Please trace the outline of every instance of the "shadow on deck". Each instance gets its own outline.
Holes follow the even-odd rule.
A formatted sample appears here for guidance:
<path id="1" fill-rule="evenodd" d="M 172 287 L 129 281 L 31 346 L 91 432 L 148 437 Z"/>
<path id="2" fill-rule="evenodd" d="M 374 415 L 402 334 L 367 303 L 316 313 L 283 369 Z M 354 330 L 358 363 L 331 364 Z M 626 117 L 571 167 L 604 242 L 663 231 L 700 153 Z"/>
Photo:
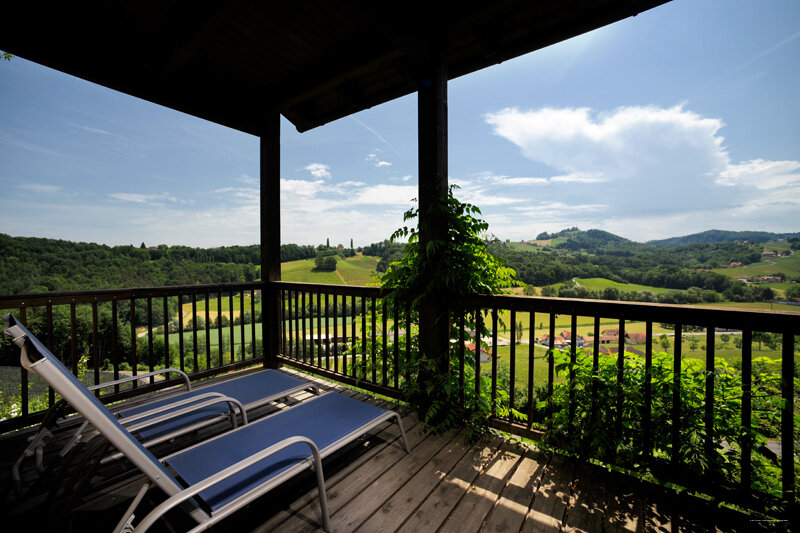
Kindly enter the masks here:
<path id="1" fill-rule="evenodd" d="M 622 531 L 743 531 L 780 529 L 781 524 L 767 524 L 689 496 L 592 465 L 580 464 L 566 457 L 524 445 L 491 434 L 469 444 L 462 430 L 436 435 L 427 432 L 414 413 L 400 408 L 412 453 L 404 453 L 396 424 L 382 427 L 328 458 L 324 464 L 332 525 L 335 532 L 466 532 L 571 531 L 603 532 Z M 314 478 L 309 474 L 295 478 L 212 529 L 216 531 L 298 532 L 320 530 L 320 510 Z M 57 525 L 59 531 L 111 531 L 142 479 L 116 472 L 116 481 L 71 507 Z M 28 531 L 41 516 L 46 502 L 11 506 L 8 492 L 4 492 L 0 520 L 5 528 L 20 520 Z M 7 471 L 24 444 L 7 438 L 0 441 L 3 490 L 11 486 Z M 316 380 L 323 390 L 336 390 L 383 407 L 396 408 L 392 404 L 348 390 L 326 381 Z M 183 531 L 195 525 L 178 516 L 173 524 L 161 524 L 164 531 Z"/>

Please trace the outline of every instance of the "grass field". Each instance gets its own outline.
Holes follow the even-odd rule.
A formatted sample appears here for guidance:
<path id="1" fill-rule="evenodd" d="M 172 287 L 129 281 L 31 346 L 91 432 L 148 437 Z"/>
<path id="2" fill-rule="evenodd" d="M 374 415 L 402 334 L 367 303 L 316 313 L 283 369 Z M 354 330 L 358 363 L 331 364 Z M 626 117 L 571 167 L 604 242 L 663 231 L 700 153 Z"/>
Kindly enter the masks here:
<path id="1" fill-rule="evenodd" d="M 314 259 L 308 259 L 282 263 L 281 268 L 281 276 L 283 281 L 346 285 L 366 285 L 373 282 L 376 273 L 375 269 L 380 259 L 377 257 L 358 255 L 345 259 L 339 258 L 336 272 L 313 272 L 315 265 Z"/>
<path id="2" fill-rule="evenodd" d="M 796 313 L 800 313 L 800 306 L 795 306 L 784 304 L 774 304 L 766 302 L 719 302 L 721 303 L 699 304 L 694 305 L 700 306 L 711 307 L 730 308 L 748 310 L 786 311 Z"/>
<path id="3" fill-rule="evenodd" d="M 735 278 L 744 277 L 765 276 L 777 273 L 783 273 L 790 278 L 796 278 L 800 277 L 800 253 L 795 252 L 791 256 L 771 258 L 760 262 L 736 268 L 718 269 L 714 269 L 711 271 Z M 770 249 L 770 246 L 765 247 Z"/>
<path id="4" fill-rule="evenodd" d="M 579 285 L 588 289 L 600 292 L 606 288 L 612 287 L 625 292 L 635 291 L 637 292 L 647 290 L 657 294 L 671 291 L 672 289 L 648 286 L 629 283 L 621 283 L 603 278 L 577 278 L 576 280 Z"/>

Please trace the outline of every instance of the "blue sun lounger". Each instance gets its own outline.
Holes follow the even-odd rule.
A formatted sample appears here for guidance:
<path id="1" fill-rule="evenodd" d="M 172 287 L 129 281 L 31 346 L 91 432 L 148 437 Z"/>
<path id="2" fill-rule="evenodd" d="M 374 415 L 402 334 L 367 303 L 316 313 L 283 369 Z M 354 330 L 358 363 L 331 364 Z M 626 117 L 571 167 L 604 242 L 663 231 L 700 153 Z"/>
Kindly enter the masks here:
<path id="1" fill-rule="evenodd" d="M 5 315 L 6 332 L 21 349 L 21 363 L 27 369 L 38 374 L 148 478 L 124 514 L 115 531 L 131 530 L 135 511 L 151 485 L 157 485 L 168 497 L 137 524 L 135 531 L 144 531 L 170 510 L 181 506 L 199 523 L 192 531 L 204 530 L 306 469 L 313 468 L 317 478 L 323 526 L 326 531 L 330 530 L 321 460 L 383 423 L 391 421 L 397 422 L 407 453 L 409 449 L 400 417 L 397 413 L 373 406 L 334 392 L 321 395 L 167 457 L 160 462 L 118 420 L 56 357 L 10 315 Z"/>
<path id="2" fill-rule="evenodd" d="M 237 426 L 237 409 L 243 425 L 248 422 L 247 412 L 307 390 L 318 395 L 320 391 L 316 385 L 276 370 L 268 369 L 192 389 L 187 375 L 178 369 L 166 369 L 158 371 L 129 377 L 90 387 L 86 390 L 91 391 L 149 377 L 156 374 L 173 372 L 183 375 L 188 390 L 142 404 L 115 406 L 113 413 L 147 448 L 228 419 L 235 430 Z M 37 472 L 44 471 L 42 451 L 60 412 L 60 405 L 54 405 L 52 409 L 54 415 L 46 417 L 37 433 L 12 467 L 12 475 L 18 495 L 22 492 L 20 468 L 25 458 L 35 455 Z M 87 440 L 95 433 L 87 430 L 90 421 L 84 420 L 60 452 L 58 456 L 63 457 L 82 440 Z M 118 458 L 119 454 L 107 456 L 106 461 Z M 9 314 L 11 322 L 16 325 L 16 319 Z"/>

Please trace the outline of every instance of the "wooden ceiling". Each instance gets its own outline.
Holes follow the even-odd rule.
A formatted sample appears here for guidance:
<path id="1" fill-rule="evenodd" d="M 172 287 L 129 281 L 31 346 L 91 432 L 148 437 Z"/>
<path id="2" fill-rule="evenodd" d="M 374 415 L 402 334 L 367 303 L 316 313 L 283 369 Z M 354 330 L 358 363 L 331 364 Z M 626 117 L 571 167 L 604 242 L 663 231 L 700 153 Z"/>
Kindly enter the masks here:
<path id="1" fill-rule="evenodd" d="M 416 91 L 433 46 L 439 46 L 446 58 L 450 80 L 650 9 L 669 0 L 505 0 L 448 2 L 319 0 L 270 1 L 146 0 L 91 0 L 59 3 L 15 2 L 3 7 L 0 49 L 101 85 L 259 136 L 265 117 L 280 111 L 300 132 Z"/>

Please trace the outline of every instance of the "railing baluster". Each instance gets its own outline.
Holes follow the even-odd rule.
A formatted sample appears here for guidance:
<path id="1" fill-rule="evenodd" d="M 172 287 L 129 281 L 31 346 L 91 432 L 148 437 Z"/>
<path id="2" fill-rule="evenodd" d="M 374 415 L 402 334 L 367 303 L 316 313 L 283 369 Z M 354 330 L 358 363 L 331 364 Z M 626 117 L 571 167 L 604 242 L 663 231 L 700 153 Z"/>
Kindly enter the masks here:
<path id="1" fill-rule="evenodd" d="M 353 377 L 356 377 L 357 367 L 357 363 L 356 344 L 357 340 L 356 329 L 357 324 L 356 303 L 356 296 L 351 296 L 351 333 L 352 337 L 351 348 L 351 373 Z"/>
<path id="2" fill-rule="evenodd" d="M 324 346 L 323 347 L 322 325 L 321 292 L 317 292 L 316 316 L 317 320 L 317 366 L 321 368 L 322 366 L 322 361 Z M 310 306 L 314 304 L 310 302 Z M 313 339 L 313 332 L 312 337 Z"/>
<path id="3" fill-rule="evenodd" d="M 53 353 L 53 342 L 54 338 L 53 329 L 53 311 L 52 304 L 48 303 L 46 306 L 46 347 Z M 48 406 L 52 406 L 55 402 L 55 393 L 52 387 L 48 387 Z M 60 354 L 54 354 L 58 357 Z M 63 356 L 59 358 L 63 360 Z"/>
<path id="4" fill-rule="evenodd" d="M 616 407 L 615 433 L 618 439 L 622 437 L 623 413 L 623 404 L 624 398 L 623 385 L 624 375 L 625 353 L 625 321 L 623 317 L 619 321 L 619 338 L 617 364 Z"/>
<path id="5" fill-rule="evenodd" d="M 382 384 L 385 386 L 388 382 L 388 372 L 387 365 L 388 351 L 387 345 L 388 341 L 387 337 L 388 333 L 388 321 L 386 300 L 385 297 L 382 301 L 382 374 Z"/>
<path id="6" fill-rule="evenodd" d="M 497 344 L 498 322 L 498 311 L 496 307 L 492 307 L 492 341 L 490 359 L 491 357 L 491 415 L 496 417 L 497 397 Z"/>
<path id="7" fill-rule="evenodd" d="M 193 372 L 197 372 L 199 370 L 198 353 L 197 330 L 197 305 L 196 292 L 192 292 L 192 336 L 193 358 Z"/>
<path id="8" fill-rule="evenodd" d="M 643 456 L 648 460 L 651 456 L 651 428 L 652 406 L 652 345 L 653 338 L 652 325 L 652 321 L 647 321 L 645 326 L 646 330 L 645 335 L 646 340 L 645 351 L 644 399 L 643 415 Z"/>
<path id="9" fill-rule="evenodd" d="M 528 428 L 532 427 L 534 415 L 535 399 L 534 369 L 535 351 L 535 313 L 532 309 L 529 313 L 529 325 L 528 329 L 529 335 L 528 366 L 527 386 L 528 388 Z"/>
<path id="10" fill-rule="evenodd" d="M 217 292 L 217 315 L 216 320 L 217 324 L 218 350 L 218 359 L 221 366 L 225 364 L 224 359 L 223 347 L 224 347 L 223 333 L 222 316 L 223 305 L 222 302 L 222 292 L 221 290 Z"/>
<path id="11" fill-rule="evenodd" d="M 148 352 L 148 368 L 151 373 L 154 369 L 153 331 L 152 308 L 152 297 L 148 296 L 146 305 L 147 317 L 147 330 Z M 150 384 L 154 383 L 154 378 L 152 375 L 149 379 Z"/>
<path id="12" fill-rule="evenodd" d="M 795 358 L 794 335 L 799 332 L 788 330 L 783 332 L 782 343 L 781 389 L 783 404 L 781 416 L 781 455 L 782 477 L 782 494 L 784 502 L 795 502 L 795 491 L 794 436 L 794 362 Z"/>
<path id="13" fill-rule="evenodd" d="M 256 358 L 256 326 L 255 289 L 250 289 L 250 303 L 251 310 L 250 314 L 251 336 L 251 358 Z M 285 353 L 285 324 L 283 291 L 279 289 L 278 295 L 281 300 L 280 317 L 281 325 L 280 329 L 283 333 L 281 337 L 280 349 L 281 353 Z M 262 345 L 262 353 L 263 351 L 263 343 Z"/>
<path id="14" fill-rule="evenodd" d="M 553 401 L 554 377 L 554 356 L 553 352 L 555 348 L 555 324 L 557 315 L 551 311 L 549 318 L 549 332 L 548 367 L 548 382 L 547 386 L 548 404 L 548 423 L 549 427 L 552 427 L 554 413 L 552 399 Z"/>
<path id="15" fill-rule="evenodd" d="M 459 312 L 459 323 L 458 327 L 459 335 L 458 340 L 459 376 L 459 406 L 463 408 L 464 407 L 465 393 L 464 389 L 465 387 L 465 378 L 464 374 L 465 370 L 465 312 Z"/>
<path id="16" fill-rule="evenodd" d="M 169 326 L 170 320 L 168 302 L 168 295 L 163 296 L 163 320 L 164 352 L 164 364 L 165 368 L 171 368 L 170 346 L 169 331 Z"/>
<path id="17" fill-rule="evenodd" d="M 210 292 L 205 292 L 205 339 L 206 361 L 206 369 L 212 368 L 211 339 L 211 331 L 210 308 Z M 221 360 L 220 362 L 218 366 L 221 366 Z"/>
<path id="18" fill-rule="evenodd" d="M 475 345 L 474 359 L 475 377 L 475 396 L 474 409 L 477 411 L 479 407 L 481 389 L 480 368 L 481 337 L 483 325 L 481 310 L 479 307 L 475 313 L 476 320 L 475 339 L 474 337 Z"/>
<path id="19" fill-rule="evenodd" d="M 361 297 L 361 310 L 362 324 L 361 329 L 362 343 L 361 341 L 362 349 L 362 379 L 366 379 L 367 357 L 367 348 L 366 344 L 367 342 L 366 313 L 366 301 L 365 297 Z"/>
<path id="20" fill-rule="evenodd" d="M 376 299 L 374 297 L 370 298 L 371 322 L 371 348 L 370 352 L 371 360 L 371 380 L 374 384 L 377 382 L 377 365 L 376 358 L 377 330 L 376 332 L 377 324 Z"/>
<path id="21" fill-rule="evenodd" d="M 327 291 L 324 296 L 324 307 L 321 311 L 324 313 L 325 331 L 325 368 L 330 370 L 330 346 L 331 340 L 329 332 L 329 320 L 328 311 L 329 299 Z"/>
<path id="22" fill-rule="evenodd" d="M 116 298 L 112 300 L 112 325 L 111 323 L 112 331 L 111 330 L 112 338 L 112 356 L 114 377 L 114 381 L 119 380 L 119 355 L 117 346 L 119 341 L 118 320 L 118 306 Z M 114 392 L 119 393 L 119 385 L 114 385 Z"/>
<path id="23" fill-rule="evenodd" d="M 575 368 L 577 353 L 577 316 L 573 310 L 571 315 L 570 328 L 570 363 L 571 363 L 569 375 L 569 395 L 568 418 L 568 426 L 571 432 L 576 408 L 575 403 L 575 393 L 576 373 Z"/>
<path id="24" fill-rule="evenodd" d="M 394 357 L 393 376 L 393 384 L 395 388 L 399 388 L 400 358 L 399 335 L 400 324 L 399 317 L 399 309 L 395 302 L 392 306 L 393 311 L 394 329 L 393 333 L 394 335 L 394 348 L 393 352 Z"/>
<path id="25" fill-rule="evenodd" d="M 246 330 L 245 317 L 245 306 L 244 302 L 245 298 L 245 293 L 242 289 L 239 294 L 240 298 L 240 333 L 241 341 L 240 339 L 241 351 L 242 355 L 241 360 L 243 361 L 247 359 L 246 350 L 246 345 L 245 334 Z"/>
<path id="26" fill-rule="evenodd" d="M 742 381 L 742 396 L 741 419 L 742 432 L 741 453 L 741 488 L 748 495 L 751 489 L 752 453 L 751 427 L 752 415 L 752 331 L 749 326 L 742 330 L 742 359 L 741 363 Z"/>
<path id="27" fill-rule="evenodd" d="M 230 360 L 232 364 L 236 361 L 235 354 L 235 335 L 234 312 L 234 293 L 231 289 L 228 294 L 229 320 L 229 329 L 230 339 L 231 355 Z"/>
<path id="28" fill-rule="evenodd" d="M 21 410 L 21 416 L 25 416 L 29 414 L 29 380 L 28 371 L 24 367 L 20 366 L 20 378 Z M 23 326 L 28 327 L 27 318 L 27 308 L 23 306 L 19 308 L 20 320 Z"/>
<path id="29" fill-rule="evenodd" d="M 135 298 L 130 298 L 130 310 L 129 310 L 131 342 L 131 359 L 132 375 L 138 375 L 138 370 L 137 341 L 135 321 Z M 138 380 L 134 380 L 132 383 L 133 388 L 138 388 Z"/>
<path id="30" fill-rule="evenodd" d="M 179 321 L 179 356 L 180 370 L 185 372 L 185 360 L 184 323 L 183 298 L 183 294 L 179 292 L 178 297 L 178 301 L 179 309 L 178 313 Z"/>
<path id="31" fill-rule="evenodd" d="M 705 448 L 706 460 L 709 466 L 708 470 L 709 480 L 713 480 L 714 475 L 716 471 L 716 463 L 714 457 L 714 396 L 715 374 L 715 330 L 714 326 L 710 325 L 706 327 L 706 369 L 705 392 L 705 427 L 706 431 L 705 442 Z"/>
<path id="32" fill-rule="evenodd" d="M 680 398 L 681 388 L 681 368 L 682 346 L 682 323 L 675 323 L 675 333 L 673 365 L 672 426 L 672 440 L 671 461 L 673 465 L 677 465 L 680 459 L 680 418 L 681 402 Z"/>
<path id="33" fill-rule="evenodd" d="M 300 296 L 301 309 L 300 311 L 302 323 L 302 358 L 305 363 L 307 361 L 306 338 L 306 317 L 305 292 L 303 291 Z M 313 356 L 312 354 L 311 360 L 311 364 L 313 364 Z"/>
<path id="34" fill-rule="evenodd" d="M 592 363 L 591 407 L 591 422 L 594 423 L 598 414 L 598 408 L 597 404 L 598 400 L 598 385 L 599 365 L 600 343 L 600 315 L 594 317 L 593 332 Z"/>
<path id="35" fill-rule="evenodd" d="M 509 421 L 514 423 L 514 416 L 513 411 L 515 407 L 515 382 L 516 376 L 515 372 L 516 360 L 516 332 L 517 328 L 516 323 L 516 310 L 510 310 L 510 344 L 509 367 L 510 380 L 509 393 Z"/>
<path id="36" fill-rule="evenodd" d="M 76 336 L 77 332 L 76 321 L 76 304 L 71 302 L 70 307 L 70 351 L 72 372 L 80 381 L 83 376 L 78 376 L 78 361 L 79 357 L 77 351 L 77 341 Z"/>
<path id="37" fill-rule="evenodd" d="M 338 334 L 338 298 L 336 293 L 332 293 L 333 327 L 333 342 L 332 346 L 333 352 L 334 372 L 339 372 L 339 350 L 338 343 L 339 345 Z M 343 360 L 343 369 L 345 364 Z M 346 374 L 346 371 L 342 373 Z"/>
<path id="38" fill-rule="evenodd" d="M 99 347 L 98 316 L 98 306 L 97 301 L 93 301 L 91 305 L 92 313 L 92 354 L 93 364 L 94 384 L 96 385 L 100 383 L 100 369 L 99 360 L 100 356 Z M 99 390 L 97 394 L 99 397 Z"/>
<path id="39" fill-rule="evenodd" d="M 406 351 L 405 355 L 406 367 L 406 374 L 405 376 L 406 380 L 410 380 L 410 375 L 411 345 L 411 340 L 412 318 L 411 308 L 410 304 L 406 304 L 405 312 L 406 316 Z"/>

